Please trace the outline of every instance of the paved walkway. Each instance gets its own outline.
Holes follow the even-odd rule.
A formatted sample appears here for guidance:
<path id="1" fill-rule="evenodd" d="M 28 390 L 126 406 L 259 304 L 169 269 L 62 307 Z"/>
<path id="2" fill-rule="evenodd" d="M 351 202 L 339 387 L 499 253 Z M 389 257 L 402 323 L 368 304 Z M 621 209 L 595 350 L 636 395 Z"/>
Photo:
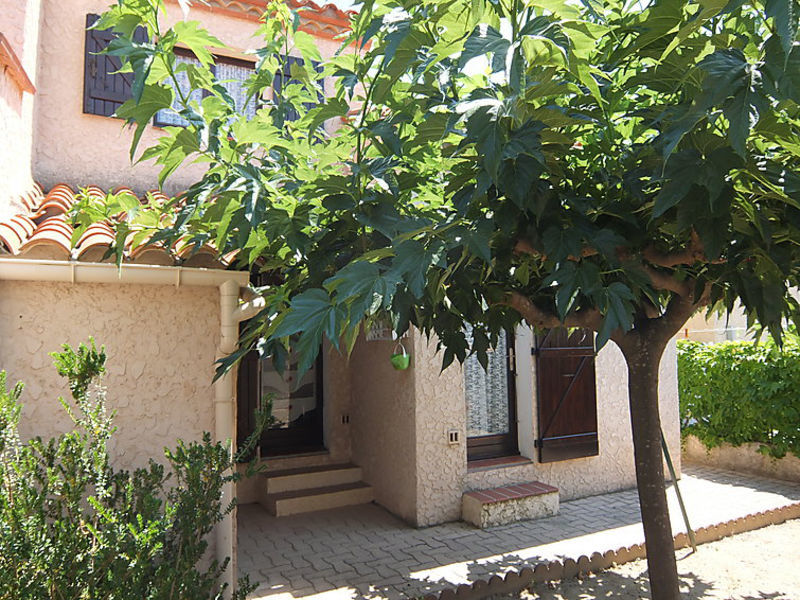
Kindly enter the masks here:
<path id="1" fill-rule="evenodd" d="M 324 600 L 366 598 L 410 599 L 431 592 L 557 558 L 576 557 L 644 542 L 635 489 L 562 503 L 558 516 L 483 530 L 458 522 L 421 529 L 412 528 L 375 504 L 280 518 L 271 517 L 257 505 L 246 505 L 239 508 L 239 570 L 260 584 L 252 599 L 286 600 L 320 594 Z M 800 501 L 800 485 L 702 467 L 685 465 L 680 485 L 693 527 L 698 528 Z M 669 498 L 674 532 L 685 531 L 673 490 L 669 489 Z"/>

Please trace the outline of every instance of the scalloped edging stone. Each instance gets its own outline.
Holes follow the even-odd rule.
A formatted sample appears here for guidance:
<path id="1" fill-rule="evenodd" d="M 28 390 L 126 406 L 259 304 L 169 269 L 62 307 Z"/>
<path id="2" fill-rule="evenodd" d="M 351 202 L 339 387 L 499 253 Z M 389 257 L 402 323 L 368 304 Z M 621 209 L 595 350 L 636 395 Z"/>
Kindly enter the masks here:
<path id="1" fill-rule="evenodd" d="M 539 562 L 534 568 L 526 567 L 519 571 L 510 571 L 503 577 L 495 575 L 486 580 L 480 580 L 424 596 L 424 600 L 477 600 L 495 595 L 516 593 L 535 583 L 558 581 L 601 570 L 646 557 L 646 551 L 643 544 L 634 544 L 633 546 L 620 548 L 602 553 L 594 552 L 589 557 L 582 555 L 576 560 L 568 557 L 562 561 Z M 752 514 L 695 530 L 695 535 L 698 545 L 714 541 L 733 535 L 800 518 L 800 501 L 783 507 Z M 681 532 L 674 537 L 675 550 L 689 546 L 688 534 Z"/>

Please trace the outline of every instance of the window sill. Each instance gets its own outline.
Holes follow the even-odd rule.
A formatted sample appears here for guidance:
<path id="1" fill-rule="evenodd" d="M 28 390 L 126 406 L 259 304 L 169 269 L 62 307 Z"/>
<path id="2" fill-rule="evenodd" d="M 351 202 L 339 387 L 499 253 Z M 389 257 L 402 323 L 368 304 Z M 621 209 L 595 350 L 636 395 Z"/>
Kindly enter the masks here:
<path id="1" fill-rule="evenodd" d="M 468 462 L 468 473 L 504 468 L 533 464 L 532 460 L 524 456 L 517 455 L 487 459 L 474 460 Z"/>

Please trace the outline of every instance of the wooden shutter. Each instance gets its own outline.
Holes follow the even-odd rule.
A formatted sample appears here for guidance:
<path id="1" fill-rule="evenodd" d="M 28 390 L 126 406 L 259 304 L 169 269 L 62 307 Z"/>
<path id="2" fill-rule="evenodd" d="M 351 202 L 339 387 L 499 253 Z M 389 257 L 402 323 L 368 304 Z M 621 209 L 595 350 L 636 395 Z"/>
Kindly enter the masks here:
<path id="1" fill-rule="evenodd" d="M 112 116 L 121 105 L 131 97 L 132 73 L 116 73 L 121 67 L 121 60 L 117 57 L 100 54 L 114 38 L 115 34 L 110 30 L 96 30 L 88 29 L 99 19 L 98 15 L 90 14 L 86 16 L 86 25 L 84 61 L 84 92 L 83 113 L 105 116 Z M 145 28 L 138 28 L 134 34 L 134 40 L 143 41 L 147 40 Z"/>
<path id="2" fill-rule="evenodd" d="M 539 461 L 543 463 L 598 455 L 597 416 L 593 333 L 587 330 L 575 330 L 570 334 L 566 329 L 558 328 L 537 337 L 535 350 L 538 405 L 538 435 Z"/>

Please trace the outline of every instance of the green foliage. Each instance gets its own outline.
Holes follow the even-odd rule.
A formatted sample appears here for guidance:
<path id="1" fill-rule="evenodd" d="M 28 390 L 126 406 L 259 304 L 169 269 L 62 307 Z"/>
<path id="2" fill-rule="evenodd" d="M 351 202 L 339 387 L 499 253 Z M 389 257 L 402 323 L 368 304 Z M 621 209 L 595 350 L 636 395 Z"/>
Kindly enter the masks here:
<path id="1" fill-rule="evenodd" d="M 690 341 L 678 341 L 678 374 L 682 433 L 696 435 L 709 449 L 727 443 L 736 446 L 750 442 L 759 443 L 761 451 L 771 456 L 782 457 L 789 452 L 800 457 L 800 397 L 797 392 L 800 387 L 800 345 L 793 337 L 781 350 L 772 343 L 732 342 L 706 344 Z"/>
<path id="2" fill-rule="evenodd" d="M 74 402 L 61 401 L 74 423 L 74 429 L 48 441 L 38 438 L 22 443 L 19 434 L 21 383 L 8 391 L 5 372 L 0 372 L 0 597 L 20 599 L 142 599 L 164 600 L 221 598 L 224 591 L 219 580 L 228 563 L 209 562 L 207 536 L 233 507 L 220 504 L 221 486 L 235 479 L 229 448 L 205 435 L 202 442 L 182 443 L 164 452 L 168 468 L 151 460 L 148 467 L 127 471 L 111 467 L 107 447 L 114 431 L 99 378 L 105 370 L 105 353 L 91 345 L 80 345 L 77 352 L 68 346 L 54 356 L 59 373 L 68 378 Z M 252 586 L 244 579 L 233 597 L 243 599 Z"/>
<path id="3" fill-rule="evenodd" d="M 157 109 L 169 105 L 188 121 L 187 127 L 172 128 L 141 156 L 162 165 L 162 180 L 188 160 L 206 162 L 207 173 L 189 189 L 166 226 L 149 217 L 150 241 L 213 241 L 222 253 L 237 249 L 242 266 L 269 272 L 272 284 L 261 290 L 267 307 L 243 334 L 242 350 L 221 363 L 223 371 L 253 346 L 281 362 L 290 336 L 299 335 L 303 366 L 310 365 L 322 339 L 351 347 L 362 326 L 389 319 L 398 334 L 413 326 L 439 337 L 446 364 L 475 352 L 483 357 L 502 331 L 525 319 L 537 327 L 562 322 L 597 330 L 599 345 L 630 333 L 667 339 L 693 310 L 706 303 L 728 311 L 738 298 L 750 318 L 780 338 L 783 320 L 798 316 L 798 306 L 787 290 L 798 283 L 800 236 L 800 80 L 796 0 L 756 2 L 657 0 L 631 4 L 617 0 L 578 3 L 525 0 L 367 0 L 355 17 L 338 53 L 323 62 L 321 71 L 293 65 L 292 81 L 272 99 L 268 89 L 289 51 L 318 59 L 307 37 L 298 32 L 299 15 L 279 2 L 268 5 L 248 93 L 264 102 L 249 120 L 228 98 L 207 63 L 193 68 L 189 78 L 204 99 L 176 98 L 174 46 L 207 43 L 197 23 L 164 29 L 159 22 L 160 1 L 121 0 L 97 26 L 117 28 L 122 40 L 114 49 L 141 84 L 142 95 L 119 110 L 128 121 L 143 128 Z M 465 322 L 473 325 L 479 345 L 470 347 L 461 331 Z M 132 26 L 146 26 L 151 42 L 133 42 Z M 331 81 L 334 92 L 315 107 L 323 78 Z M 521 311 L 514 299 L 522 298 L 536 309 Z M 296 122 L 285 119 L 291 109 L 301 116 Z"/>

